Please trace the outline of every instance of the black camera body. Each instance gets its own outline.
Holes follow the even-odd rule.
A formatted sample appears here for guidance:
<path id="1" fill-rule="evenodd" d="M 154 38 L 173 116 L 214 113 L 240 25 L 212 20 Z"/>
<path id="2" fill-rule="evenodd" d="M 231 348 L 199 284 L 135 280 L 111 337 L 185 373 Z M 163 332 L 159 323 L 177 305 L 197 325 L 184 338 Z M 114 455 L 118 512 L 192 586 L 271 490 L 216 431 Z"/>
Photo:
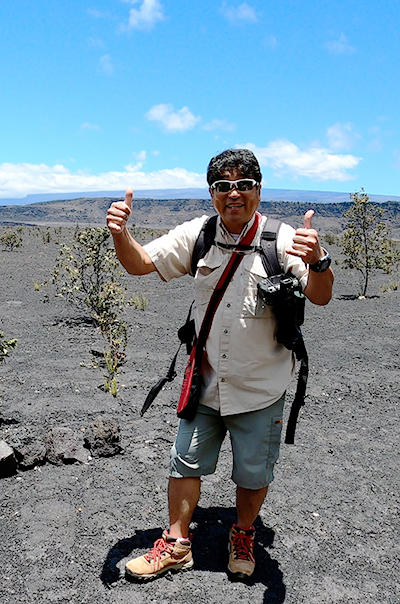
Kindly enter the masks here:
<path id="1" fill-rule="evenodd" d="M 277 319 L 278 327 L 276 337 L 277 341 L 290 350 L 295 349 L 296 345 L 302 338 L 300 327 L 304 321 L 305 296 L 302 293 L 302 289 L 299 280 L 290 273 L 273 276 L 262 280 L 258 284 L 258 295 L 261 303 L 272 307 Z"/>

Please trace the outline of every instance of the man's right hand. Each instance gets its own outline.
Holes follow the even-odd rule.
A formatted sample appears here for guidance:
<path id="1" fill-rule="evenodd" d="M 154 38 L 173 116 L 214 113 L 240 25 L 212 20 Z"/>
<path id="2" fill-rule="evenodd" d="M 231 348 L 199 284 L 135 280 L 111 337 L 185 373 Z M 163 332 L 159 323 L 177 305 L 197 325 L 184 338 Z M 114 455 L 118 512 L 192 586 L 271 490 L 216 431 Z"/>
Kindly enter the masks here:
<path id="1" fill-rule="evenodd" d="M 107 225 L 113 235 L 119 235 L 124 231 L 128 220 L 132 211 L 132 202 L 133 192 L 132 188 L 127 188 L 124 201 L 113 202 L 108 210 L 106 219 Z"/>

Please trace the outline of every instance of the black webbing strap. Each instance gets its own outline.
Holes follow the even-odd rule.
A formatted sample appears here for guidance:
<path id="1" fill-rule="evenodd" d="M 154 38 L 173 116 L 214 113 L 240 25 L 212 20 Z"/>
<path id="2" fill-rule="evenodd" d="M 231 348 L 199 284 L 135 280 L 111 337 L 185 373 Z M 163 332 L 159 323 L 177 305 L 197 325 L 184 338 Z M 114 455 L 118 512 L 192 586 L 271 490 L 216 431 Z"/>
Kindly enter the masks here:
<path id="1" fill-rule="evenodd" d="M 180 344 L 176 353 L 174 356 L 167 373 L 165 377 L 162 378 L 152 387 L 147 396 L 140 412 L 141 417 L 145 413 L 159 393 L 163 388 L 167 382 L 172 382 L 177 375 L 175 369 L 176 361 L 182 345 L 183 344 L 189 345 L 188 337 L 189 331 L 190 332 L 191 316 L 192 307 L 194 302 L 192 302 L 184 325 L 178 332 L 180 340 Z"/>
<path id="2" fill-rule="evenodd" d="M 285 439 L 285 444 L 294 444 L 294 437 L 299 414 L 301 408 L 305 403 L 305 399 L 308 376 L 309 369 L 308 360 L 308 356 L 303 339 L 302 337 L 296 345 L 295 352 L 297 360 L 300 360 L 300 365 L 296 390 L 295 397 L 292 404 L 287 424 Z"/>
<path id="3" fill-rule="evenodd" d="M 217 216 L 216 214 L 205 221 L 202 227 L 199 235 L 196 241 L 192 255 L 191 270 L 192 276 L 195 276 L 199 259 L 203 258 L 210 249 L 214 242 L 216 230 Z"/>
<path id="4" fill-rule="evenodd" d="M 278 260 L 277 251 L 277 237 L 279 229 L 281 225 L 281 221 L 268 217 L 266 224 L 261 235 L 260 244 L 260 250 L 264 267 L 268 276 L 272 276 L 280 274 L 282 270 Z"/>

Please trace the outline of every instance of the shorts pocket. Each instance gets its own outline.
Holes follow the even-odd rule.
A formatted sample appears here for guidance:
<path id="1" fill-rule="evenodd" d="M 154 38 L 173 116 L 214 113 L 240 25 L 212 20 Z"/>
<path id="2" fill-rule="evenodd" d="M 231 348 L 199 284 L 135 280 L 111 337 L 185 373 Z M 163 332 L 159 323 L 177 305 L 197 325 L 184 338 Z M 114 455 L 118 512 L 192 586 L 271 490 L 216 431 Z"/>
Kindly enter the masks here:
<path id="1" fill-rule="evenodd" d="M 283 423 L 283 420 L 281 416 L 277 416 L 272 418 L 271 423 L 271 443 L 280 443 Z"/>

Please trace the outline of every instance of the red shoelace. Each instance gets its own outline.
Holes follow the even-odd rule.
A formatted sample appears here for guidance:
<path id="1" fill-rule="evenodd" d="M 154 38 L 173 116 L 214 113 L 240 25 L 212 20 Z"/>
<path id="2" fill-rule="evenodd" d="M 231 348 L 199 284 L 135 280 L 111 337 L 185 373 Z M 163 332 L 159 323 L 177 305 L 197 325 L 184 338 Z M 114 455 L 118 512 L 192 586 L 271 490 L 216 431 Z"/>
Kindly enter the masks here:
<path id="1" fill-rule="evenodd" d="M 153 559 L 156 563 L 160 560 L 162 553 L 166 551 L 169 552 L 173 549 L 173 544 L 167 542 L 164 538 L 160 538 L 155 542 L 153 547 L 151 551 L 144 555 L 145 559 L 149 562 Z"/>
<path id="2" fill-rule="evenodd" d="M 237 559 L 254 561 L 253 551 L 254 545 L 254 541 L 251 535 L 247 535 L 242 532 L 235 532 L 232 539 L 235 558 Z"/>

